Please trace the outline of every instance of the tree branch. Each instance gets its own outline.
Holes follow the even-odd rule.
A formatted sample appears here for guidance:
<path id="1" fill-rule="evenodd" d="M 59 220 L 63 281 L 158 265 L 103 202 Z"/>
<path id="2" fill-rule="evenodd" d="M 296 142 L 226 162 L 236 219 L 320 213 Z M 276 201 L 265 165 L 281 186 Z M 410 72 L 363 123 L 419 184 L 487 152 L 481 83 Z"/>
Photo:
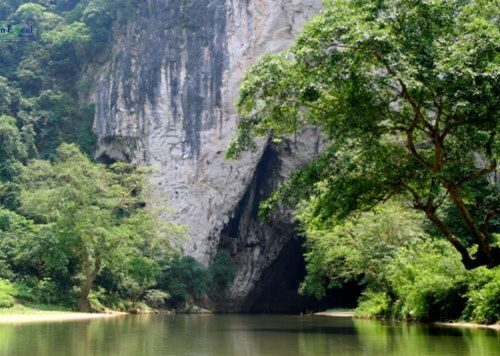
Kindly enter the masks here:
<path id="1" fill-rule="evenodd" d="M 436 211 L 436 207 L 427 201 L 427 204 L 422 204 L 422 201 L 416 191 L 406 184 L 401 185 L 410 192 L 414 198 L 415 202 L 414 207 L 419 210 L 423 211 L 429 219 L 449 242 L 453 245 L 455 249 L 459 252 L 462 258 L 462 262 L 467 269 L 472 269 L 477 267 L 481 265 L 481 261 L 477 259 L 472 259 L 470 255 L 466 246 L 461 242 L 459 238 L 452 234 L 447 225 L 437 216 Z"/>
<path id="2" fill-rule="evenodd" d="M 496 216 L 500 212 L 500 208 L 499 208 L 490 211 L 484 216 L 483 221 L 482 231 L 483 235 L 488 236 L 489 223 L 491 219 L 492 218 Z"/>
<path id="3" fill-rule="evenodd" d="M 491 248 L 486 236 L 478 229 L 474 221 L 460 195 L 457 187 L 449 184 L 445 182 L 445 186 L 449 192 L 451 198 L 457 208 L 469 231 L 474 238 L 477 243 L 479 247 L 480 252 L 486 256 L 490 256 Z"/>
<path id="4" fill-rule="evenodd" d="M 473 180 L 480 177 L 488 174 L 492 172 L 496 169 L 497 165 L 497 162 L 498 161 L 494 160 L 488 164 L 486 167 L 479 171 L 474 172 L 467 175 L 458 181 L 457 186 L 458 187 L 459 187 L 468 181 Z"/>
<path id="5" fill-rule="evenodd" d="M 417 160 L 420 163 L 426 168 L 432 171 L 433 169 L 432 165 L 423 158 L 418 152 L 415 146 L 414 141 L 414 125 L 413 127 L 407 130 L 407 145 L 406 145 L 410 152 Z"/>
<path id="6" fill-rule="evenodd" d="M 425 207 L 422 203 L 421 199 L 417 192 L 408 185 L 406 184 L 401 184 L 404 188 L 410 192 L 414 199 L 415 203 L 414 205 L 416 209 L 423 210 Z"/>
<path id="7" fill-rule="evenodd" d="M 434 199 L 432 196 L 433 190 L 436 189 L 437 185 L 438 185 L 438 181 L 436 178 L 432 178 L 428 193 L 426 206 L 428 210 L 436 206 L 434 204 Z"/>
<path id="8" fill-rule="evenodd" d="M 454 235 L 450 231 L 448 227 L 436 214 L 434 209 L 424 209 L 425 214 L 444 236 L 454 247 L 460 254 L 462 258 L 462 262 L 467 269 L 472 269 L 479 266 L 477 260 L 472 259 L 468 251 L 466 246 Z"/>

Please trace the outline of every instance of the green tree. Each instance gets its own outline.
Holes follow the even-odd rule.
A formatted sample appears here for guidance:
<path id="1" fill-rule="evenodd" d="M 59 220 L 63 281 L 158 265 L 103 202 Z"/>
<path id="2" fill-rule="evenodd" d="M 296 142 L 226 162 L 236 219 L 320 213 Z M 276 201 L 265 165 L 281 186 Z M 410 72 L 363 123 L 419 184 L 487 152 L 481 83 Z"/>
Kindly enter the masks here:
<path id="1" fill-rule="evenodd" d="M 193 257 L 187 256 L 176 256 L 173 260 L 168 263 L 165 267 L 160 280 L 160 287 L 169 293 L 169 301 L 174 307 L 178 307 L 187 301 L 190 296 L 197 297 L 201 297 L 207 293 L 210 280 L 209 272 L 197 261 Z"/>
<path id="2" fill-rule="evenodd" d="M 36 265 L 37 258 L 44 253 L 43 249 L 34 251 L 27 241 L 37 241 L 37 228 L 33 222 L 14 212 L 6 209 L 0 208 L 0 278 L 14 279 L 15 275 L 23 271 L 29 270 Z M 34 274 L 38 271 L 34 270 L 30 271 Z M 32 251 L 35 255 L 30 255 Z M 25 259 L 26 255 L 30 257 Z"/>
<path id="3" fill-rule="evenodd" d="M 63 144 L 58 149 L 53 162 L 35 160 L 24 168 L 19 180 L 21 188 L 21 211 L 41 225 L 56 242 L 55 246 L 67 260 L 73 261 L 79 289 L 78 309 L 82 311 L 90 311 L 89 294 L 93 287 L 96 278 L 104 267 L 123 266 L 123 261 L 131 261 L 130 274 L 140 286 L 150 283 L 153 268 L 150 262 L 143 259 L 154 252 L 152 248 L 158 248 L 157 254 L 169 250 L 172 235 L 176 236 L 179 232 L 166 228 L 159 222 L 152 224 L 155 218 L 143 208 L 141 189 L 144 172 L 134 169 L 130 165 L 119 164 L 108 170 L 104 165 L 94 164 L 73 145 Z M 146 242 L 144 236 L 148 238 Z"/>
<path id="4" fill-rule="evenodd" d="M 314 213 L 317 201 L 310 203 L 298 208 L 297 217 L 303 227 L 306 251 L 305 255 L 307 275 L 300 287 L 300 293 L 313 295 L 320 299 L 324 297 L 326 288 L 341 287 L 345 282 L 352 281 L 360 283 L 371 289 L 384 290 L 390 290 L 387 279 L 387 267 L 402 248 L 420 242 L 429 237 L 424 230 L 422 216 L 413 210 L 405 208 L 403 204 L 392 201 L 378 206 L 372 211 L 354 214 L 340 223 L 333 221 L 325 221 L 316 217 Z"/>
<path id="5" fill-rule="evenodd" d="M 247 74 L 242 84 L 238 108 L 242 116 L 237 135 L 229 148 L 228 157 L 235 157 L 243 150 L 253 147 L 252 137 L 270 133 L 276 135 L 293 133 L 308 125 L 320 126 L 332 145 L 323 156 L 281 189 L 281 193 L 293 202 L 312 195 L 321 200 L 316 212 L 319 217 L 342 219 L 353 211 L 367 209 L 392 196 L 401 195 L 411 200 L 413 208 L 424 212 L 428 220 L 458 251 L 466 268 L 473 269 L 482 266 L 494 267 L 500 265 L 500 248 L 492 238 L 500 206 L 498 181 L 495 177 L 500 146 L 497 139 L 500 65 L 500 35 L 497 4 L 493 1 L 354 0 L 324 1 L 324 10 L 307 25 L 290 50 L 278 55 L 267 55 Z M 466 237 L 460 236 L 445 211 L 451 205 L 467 231 Z M 477 252 L 470 253 L 473 245 Z"/>
<path id="6" fill-rule="evenodd" d="M 3 13 L 0 5 L 0 21 L 22 25 L 33 25 L 34 33 L 29 40 L 18 41 L 15 46 L 6 41 L 0 42 L 0 75 L 8 79 L 0 78 L 0 112 L 17 118 L 19 129 L 26 125 L 32 125 L 36 133 L 36 146 L 42 158 L 51 157 L 62 142 L 74 142 L 89 155 L 94 150 L 95 138 L 92 132 L 93 116 L 94 112 L 81 105 L 81 88 L 76 84 L 84 65 L 89 64 L 98 53 L 93 43 L 93 34 L 84 22 L 84 8 L 92 6 L 87 2 L 59 2 L 55 4 L 45 1 L 28 2 L 24 1 L 12 1 L 6 6 L 10 11 Z M 109 8 L 111 3 L 117 8 L 116 1 L 101 2 Z M 101 42 L 98 51 L 103 51 L 107 42 Z"/>
<path id="7" fill-rule="evenodd" d="M 0 115 L 7 115 L 11 113 L 12 107 L 18 93 L 12 88 L 7 78 L 0 76 Z"/>
<path id="8" fill-rule="evenodd" d="M 21 164 L 26 162 L 29 157 L 33 157 L 36 153 L 34 146 L 34 133 L 32 127 L 28 125 L 21 130 L 18 129 L 15 119 L 9 116 L 4 115 L 0 115 L 0 206 L 11 208 L 16 207 L 18 188 L 12 180 L 19 172 L 21 168 Z"/>
<path id="9" fill-rule="evenodd" d="M 28 151 L 24 142 L 23 142 L 21 133 L 17 127 L 15 119 L 8 116 L 2 115 L 0 118 L 0 179 L 5 180 L 10 179 L 15 175 L 16 167 L 19 168 L 18 164 L 28 158 Z"/>
<path id="10" fill-rule="evenodd" d="M 488 323 L 492 324 L 500 321 L 500 268 L 496 268 L 485 271 L 480 269 L 475 270 L 474 277 L 470 283 L 469 289 L 467 294 L 468 300 L 467 305 L 462 316 L 469 320 L 481 323 Z"/>
<path id="11" fill-rule="evenodd" d="M 23 25 L 32 24 L 39 26 L 41 30 L 47 30 L 53 28 L 63 21 L 62 17 L 56 14 L 49 11 L 42 5 L 30 2 L 20 5 L 17 9 L 9 18 L 11 20 L 19 23 Z"/>
<path id="12" fill-rule="evenodd" d="M 221 250 L 214 256 L 211 262 L 209 269 L 210 276 L 211 280 L 210 287 L 210 292 L 216 296 L 226 291 L 226 290 L 234 280 L 236 273 L 236 268 L 233 262 L 229 253 L 225 250 Z"/>

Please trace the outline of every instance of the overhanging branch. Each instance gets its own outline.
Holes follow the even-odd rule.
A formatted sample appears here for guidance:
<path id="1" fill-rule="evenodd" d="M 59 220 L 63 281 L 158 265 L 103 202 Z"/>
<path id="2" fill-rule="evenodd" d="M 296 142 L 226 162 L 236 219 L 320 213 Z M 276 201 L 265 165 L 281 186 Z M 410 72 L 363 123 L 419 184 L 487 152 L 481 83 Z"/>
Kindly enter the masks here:
<path id="1" fill-rule="evenodd" d="M 498 161 L 494 160 L 484 168 L 481 170 L 468 174 L 458 181 L 457 186 L 460 186 L 467 182 L 488 174 L 492 172 L 496 169 L 497 165 L 497 162 Z"/>

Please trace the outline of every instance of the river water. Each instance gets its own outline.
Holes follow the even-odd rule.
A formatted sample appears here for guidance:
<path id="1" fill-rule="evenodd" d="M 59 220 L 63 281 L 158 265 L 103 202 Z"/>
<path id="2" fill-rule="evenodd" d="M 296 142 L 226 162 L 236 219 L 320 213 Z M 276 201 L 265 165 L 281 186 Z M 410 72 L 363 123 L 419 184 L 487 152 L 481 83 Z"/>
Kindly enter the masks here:
<path id="1" fill-rule="evenodd" d="M 0 355 L 19 356 L 54 356 L 65 355 L 100 356 L 197 355 L 223 356 L 228 355 L 262 356 L 327 355 L 379 355 L 384 356 L 469 355 L 473 356 L 500 355 L 500 332 L 480 329 L 459 329 L 400 323 L 385 323 L 367 320 L 353 320 L 349 318 L 339 318 L 304 316 L 254 315 L 179 315 L 175 316 L 127 316 L 113 319 L 70 322 L 15 325 L 0 325 Z"/>

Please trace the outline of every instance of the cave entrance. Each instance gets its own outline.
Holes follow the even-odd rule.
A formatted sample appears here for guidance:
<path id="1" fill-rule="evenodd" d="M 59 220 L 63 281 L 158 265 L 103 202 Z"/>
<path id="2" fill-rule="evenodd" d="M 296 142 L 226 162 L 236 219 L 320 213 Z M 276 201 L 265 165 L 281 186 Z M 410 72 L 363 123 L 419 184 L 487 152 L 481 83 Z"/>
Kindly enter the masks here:
<path id="1" fill-rule="evenodd" d="M 329 290 L 325 298 L 321 300 L 319 300 L 312 296 L 303 296 L 298 293 L 299 286 L 306 274 L 304 255 L 304 250 L 302 246 L 302 240 L 298 238 L 290 239 L 283 248 L 279 256 L 268 268 L 264 270 L 261 278 L 247 300 L 246 311 L 253 313 L 307 313 L 321 311 L 331 308 L 355 308 L 362 289 L 355 283 L 348 283 L 344 287 Z"/>
<path id="2" fill-rule="evenodd" d="M 292 149 L 284 143 L 279 145 L 269 144 L 264 151 L 260 161 L 257 166 L 252 180 L 230 219 L 221 233 L 218 249 L 229 250 L 241 276 L 248 278 L 258 275 L 259 281 L 248 283 L 252 285 L 251 289 L 242 300 L 238 297 L 217 302 L 217 309 L 224 312 L 281 313 L 302 313 L 318 311 L 330 308 L 350 308 L 355 307 L 361 289 L 354 284 L 344 286 L 343 288 L 329 291 L 326 297 L 320 301 L 313 297 L 299 295 L 298 289 L 306 274 L 304 257 L 303 240 L 298 236 L 291 212 L 285 209 L 273 215 L 272 222 L 266 222 L 258 216 L 259 204 L 270 196 L 278 187 L 285 177 L 290 174 L 290 160 L 295 160 Z M 245 288 L 246 283 L 240 279 L 239 283 Z M 267 266 L 263 271 L 260 266 Z"/>

